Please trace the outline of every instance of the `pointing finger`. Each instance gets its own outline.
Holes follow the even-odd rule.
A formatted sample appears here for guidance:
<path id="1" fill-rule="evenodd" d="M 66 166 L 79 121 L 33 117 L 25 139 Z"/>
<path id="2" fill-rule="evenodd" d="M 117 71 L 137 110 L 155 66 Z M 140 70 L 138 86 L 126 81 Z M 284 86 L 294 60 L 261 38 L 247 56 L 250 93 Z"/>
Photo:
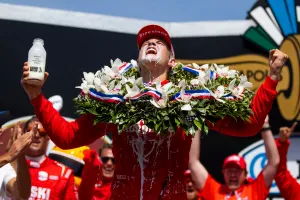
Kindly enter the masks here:
<path id="1" fill-rule="evenodd" d="M 293 133 L 298 123 L 296 122 L 295 121 L 290 129 L 291 133 Z"/>

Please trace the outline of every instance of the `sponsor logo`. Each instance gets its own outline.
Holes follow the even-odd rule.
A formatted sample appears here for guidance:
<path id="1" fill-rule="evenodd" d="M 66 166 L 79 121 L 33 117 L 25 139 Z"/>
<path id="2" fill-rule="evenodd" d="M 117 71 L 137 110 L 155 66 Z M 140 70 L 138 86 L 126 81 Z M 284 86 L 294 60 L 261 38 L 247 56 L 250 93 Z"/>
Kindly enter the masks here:
<path id="1" fill-rule="evenodd" d="M 48 179 L 48 173 L 44 171 L 39 171 L 38 174 L 38 179 L 41 181 L 47 181 Z"/>
<path id="2" fill-rule="evenodd" d="M 33 200 L 37 199 L 42 200 L 49 200 L 50 195 L 51 191 L 51 189 L 47 188 L 40 187 L 34 186 L 32 186 L 31 189 L 31 195 L 29 199 L 29 200 Z"/>
<path id="3" fill-rule="evenodd" d="M 50 175 L 49 178 L 51 180 L 58 180 L 59 178 L 59 177 L 54 175 Z"/>
<path id="4" fill-rule="evenodd" d="M 116 175 L 117 179 L 120 180 L 126 180 L 127 178 L 127 176 L 125 175 Z"/>

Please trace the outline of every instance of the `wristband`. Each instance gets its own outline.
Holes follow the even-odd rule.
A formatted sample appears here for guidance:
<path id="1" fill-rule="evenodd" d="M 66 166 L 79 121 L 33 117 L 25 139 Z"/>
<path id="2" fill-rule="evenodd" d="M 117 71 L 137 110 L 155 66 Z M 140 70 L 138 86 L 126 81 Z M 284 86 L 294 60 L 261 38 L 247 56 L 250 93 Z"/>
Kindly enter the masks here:
<path id="1" fill-rule="evenodd" d="M 269 127 L 263 127 L 261 130 L 261 132 L 271 130 L 271 128 Z"/>

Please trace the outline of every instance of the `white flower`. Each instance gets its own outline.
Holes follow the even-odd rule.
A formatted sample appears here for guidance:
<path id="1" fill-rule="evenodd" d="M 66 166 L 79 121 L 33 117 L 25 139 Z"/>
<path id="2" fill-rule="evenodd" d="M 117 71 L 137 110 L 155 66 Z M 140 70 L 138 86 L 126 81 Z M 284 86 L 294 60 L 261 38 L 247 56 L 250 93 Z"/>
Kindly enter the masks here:
<path id="1" fill-rule="evenodd" d="M 238 86 L 235 86 L 236 79 L 233 79 L 230 83 L 228 87 L 228 88 L 231 92 L 233 96 L 240 98 L 241 98 L 245 95 L 243 93 L 245 88 L 249 88 L 252 87 L 252 83 L 251 83 L 247 81 L 247 77 L 243 75 L 241 75 L 240 78 L 241 78 L 240 83 Z"/>
<path id="2" fill-rule="evenodd" d="M 84 78 L 83 80 L 82 78 L 82 82 L 81 86 L 77 86 L 74 88 L 78 88 L 80 89 L 86 94 L 88 93 L 90 88 L 95 88 L 95 86 L 93 84 L 95 76 L 94 74 L 90 72 L 90 73 L 83 72 Z"/>
<path id="3" fill-rule="evenodd" d="M 221 99 L 220 98 L 228 94 L 225 94 L 225 90 L 224 86 L 218 86 L 216 90 L 215 91 L 215 92 L 210 91 L 208 88 L 204 88 L 206 89 L 210 92 L 211 96 L 213 96 L 216 100 L 220 102 L 225 103 L 225 101 Z"/>
<path id="4" fill-rule="evenodd" d="M 127 84 L 125 85 L 127 93 L 124 97 L 124 99 L 127 99 L 135 96 L 139 94 L 140 92 L 140 90 L 136 84 L 133 85 L 133 88 L 130 88 Z"/>
<path id="5" fill-rule="evenodd" d="M 165 108 L 167 105 L 168 100 L 168 96 L 166 92 L 165 91 L 161 91 L 162 96 L 161 97 L 159 100 L 155 98 L 153 98 L 149 101 L 157 108 Z"/>
<path id="6" fill-rule="evenodd" d="M 190 104 L 190 99 L 191 101 L 192 96 L 188 94 L 186 94 L 184 89 L 182 89 L 180 93 L 180 97 L 179 95 L 180 98 L 176 98 L 178 99 L 176 100 L 185 104 L 181 107 L 181 110 L 190 111 L 192 110 L 192 108 Z"/>
<path id="7" fill-rule="evenodd" d="M 175 91 L 174 84 L 170 82 L 166 84 L 163 87 L 160 82 L 158 82 L 155 84 L 156 88 L 155 88 L 148 86 L 144 88 L 151 90 L 155 90 L 161 93 L 164 92 L 167 94 L 170 94 L 174 92 Z"/>
<path id="8" fill-rule="evenodd" d="M 95 77 L 94 73 L 90 72 L 89 73 L 83 72 L 84 78 L 87 82 L 88 85 L 93 85 L 94 77 Z"/>
<path id="9" fill-rule="evenodd" d="M 97 91 L 100 92 L 107 93 L 105 94 L 109 93 L 109 91 L 105 83 L 106 82 L 104 82 L 99 78 L 95 78 L 94 80 L 94 84 Z"/>
<path id="10" fill-rule="evenodd" d="M 206 72 L 208 70 L 209 66 L 209 64 L 205 64 L 201 66 L 200 67 L 200 68 L 205 70 Z"/>
<path id="11" fill-rule="evenodd" d="M 174 84 L 171 82 L 168 83 L 161 87 L 163 91 L 164 91 L 168 94 L 174 93 L 175 91 Z"/>
<path id="12" fill-rule="evenodd" d="M 229 70 L 229 67 L 225 67 L 224 65 L 219 65 L 219 66 L 215 64 L 214 65 L 216 69 L 216 73 L 221 77 L 230 78 L 234 78 L 237 73 L 237 71 L 235 70 Z"/>
<path id="13" fill-rule="evenodd" d="M 198 79 L 193 79 L 189 82 L 194 86 L 202 85 L 206 84 L 207 80 L 208 82 L 209 76 L 204 71 L 200 70 L 199 73 Z"/>
<path id="14" fill-rule="evenodd" d="M 131 76 L 133 77 L 130 77 L 126 80 L 129 82 L 133 84 L 134 84 L 136 80 L 135 81 L 135 76 Z"/>
<path id="15" fill-rule="evenodd" d="M 137 68 L 138 66 L 137 61 L 132 59 L 130 62 L 133 66 L 133 67 Z"/>
<path id="16" fill-rule="evenodd" d="M 190 104 L 186 104 L 182 106 L 181 109 L 182 110 L 187 111 L 191 111 L 192 109 L 191 105 Z"/>
<path id="17" fill-rule="evenodd" d="M 102 73 L 110 77 L 110 78 L 114 78 L 119 76 L 119 71 L 116 71 L 111 68 L 107 66 L 104 66 L 102 69 Z"/>
<path id="18" fill-rule="evenodd" d="M 184 89 L 186 88 L 186 84 L 185 80 L 181 80 L 178 84 L 178 87 Z"/>
<path id="19" fill-rule="evenodd" d="M 142 87 L 143 87 L 143 79 L 144 78 L 140 77 L 139 78 L 135 80 L 136 85 Z"/>
<path id="20" fill-rule="evenodd" d="M 243 86 L 245 88 L 250 88 L 254 85 L 250 82 L 248 82 L 247 77 L 248 76 L 242 75 L 240 77 L 241 81 L 240 79 L 240 84 L 239 85 Z"/>
<path id="21" fill-rule="evenodd" d="M 111 60 L 111 65 L 113 70 L 114 69 L 119 70 L 119 67 L 123 65 L 124 63 L 118 58 L 116 59 L 114 60 L 116 61 Z"/>
<path id="22" fill-rule="evenodd" d="M 194 63 L 192 63 L 193 68 L 198 69 L 200 69 L 200 66 L 198 64 Z"/>

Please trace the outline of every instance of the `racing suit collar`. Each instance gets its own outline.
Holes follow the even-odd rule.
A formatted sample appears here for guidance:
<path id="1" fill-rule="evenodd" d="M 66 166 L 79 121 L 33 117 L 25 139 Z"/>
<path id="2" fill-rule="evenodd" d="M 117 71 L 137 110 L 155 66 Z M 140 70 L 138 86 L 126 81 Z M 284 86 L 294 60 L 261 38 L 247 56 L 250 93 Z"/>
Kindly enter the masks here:
<path id="1" fill-rule="evenodd" d="M 28 163 L 29 163 L 30 167 L 39 168 L 40 168 L 40 165 L 45 161 L 46 157 L 47 156 L 44 155 L 36 157 L 25 156 Z"/>

